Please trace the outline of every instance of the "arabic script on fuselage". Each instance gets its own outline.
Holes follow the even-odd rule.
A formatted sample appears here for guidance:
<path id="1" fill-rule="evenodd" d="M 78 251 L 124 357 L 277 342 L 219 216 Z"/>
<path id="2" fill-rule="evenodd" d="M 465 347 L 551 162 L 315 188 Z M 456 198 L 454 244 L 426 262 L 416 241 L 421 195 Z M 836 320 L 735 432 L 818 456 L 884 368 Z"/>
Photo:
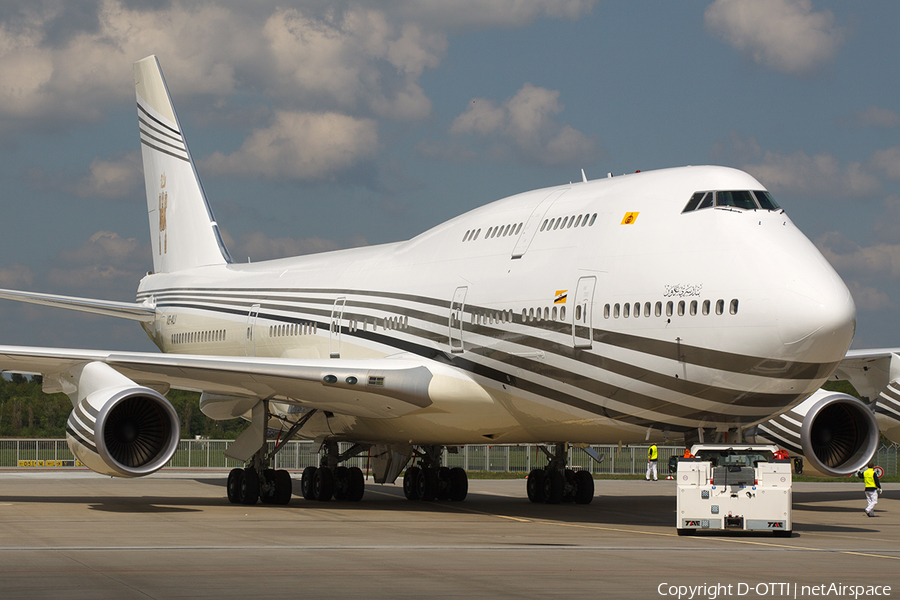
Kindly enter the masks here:
<path id="1" fill-rule="evenodd" d="M 702 284 L 676 284 L 674 285 L 665 285 L 664 297 L 687 297 L 700 296 L 702 288 Z"/>

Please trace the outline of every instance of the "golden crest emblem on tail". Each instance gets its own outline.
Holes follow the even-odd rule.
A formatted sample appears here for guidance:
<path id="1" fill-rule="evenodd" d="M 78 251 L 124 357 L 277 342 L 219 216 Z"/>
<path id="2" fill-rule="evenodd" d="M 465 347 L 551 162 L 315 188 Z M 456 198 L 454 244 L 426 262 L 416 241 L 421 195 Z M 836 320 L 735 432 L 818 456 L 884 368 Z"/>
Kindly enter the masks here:
<path id="1" fill-rule="evenodd" d="M 167 209 L 167 203 L 166 178 L 165 173 L 162 173 L 160 180 L 159 207 L 159 254 L 167 253 L 166 211 Z"/>

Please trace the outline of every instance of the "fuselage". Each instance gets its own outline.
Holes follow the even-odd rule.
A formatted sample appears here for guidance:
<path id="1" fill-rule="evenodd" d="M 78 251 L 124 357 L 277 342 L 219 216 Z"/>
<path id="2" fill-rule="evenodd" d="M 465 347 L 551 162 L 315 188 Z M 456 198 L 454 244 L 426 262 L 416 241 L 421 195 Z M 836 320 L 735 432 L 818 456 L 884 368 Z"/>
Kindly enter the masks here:
<path id="1" fill-rule="evenodd" d="M 855 309 L 848 289 L 815 247 L 781 210 L 722 205 L 682 212 L 695 193 L 711 191 L 761 191 L 765 188 L 745 172 L 719 167 L 684 167 L 636 174 L 531 191 L 488 204 L 435 227 L 409 241 L 257 263 L 235 263 L 146 276 L 141 283 L 137 299 L 156 303 L 158 320 L 144 326 L 160 350 L 176 353 L 303 358 L 415 357 L 434 362 L 478 386 L 466 402 L 434 389 L 432 406 L 391 420 L 330 416 L 303 433 L 363 441 L 446 444 L 557 441 L 592 443 L 660 439 L 700 428 L 733 429 L 759 422 L 805 399 L 825 381 L 849 348 L 855 325 Z M 303 398 L 274 398 L 302 406 Z"/>

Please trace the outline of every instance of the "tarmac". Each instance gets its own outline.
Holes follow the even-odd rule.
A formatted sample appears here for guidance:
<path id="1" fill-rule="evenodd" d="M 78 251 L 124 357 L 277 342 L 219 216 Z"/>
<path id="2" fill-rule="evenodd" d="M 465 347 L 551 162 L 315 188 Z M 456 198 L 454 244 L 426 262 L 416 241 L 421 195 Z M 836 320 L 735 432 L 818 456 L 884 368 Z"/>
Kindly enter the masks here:
<path id="1" fill-rule="evenodd" d="M 526 500 L 524 480 L 469 480 L 469 497 L 462 503 L 406 501 L 399 486 L 368 483 L 361 503 L 306 501 L 295 495 L 288 506 L 234 506 L 225 499 L 226 472 L 163 472 L 138 480 L 112 479 L 86 472 L 15 469 L 0 471 L 0 599 L 255 598 L 541 598 L 729 598 L 900 597 L 900 484 L 886 484 L 873 519 L 866 516 L 862 482 L 795 483 L 793 493 L 793 537 L 777 539 L 766 533 L 676 536 L 674 481 L 596 481 L 596 497 L 590 505 L 535 505 Z"/>

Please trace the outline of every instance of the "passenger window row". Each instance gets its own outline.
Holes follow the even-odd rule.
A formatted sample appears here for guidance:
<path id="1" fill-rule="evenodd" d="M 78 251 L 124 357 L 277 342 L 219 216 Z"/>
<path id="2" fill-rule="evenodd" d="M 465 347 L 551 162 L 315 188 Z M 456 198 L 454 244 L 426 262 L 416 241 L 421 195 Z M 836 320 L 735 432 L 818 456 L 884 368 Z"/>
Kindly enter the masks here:
<path id="1" fill-rule="evenodd" d="M 560 306 L 546 307 L 541 307 L 525 309 L 523 307 L 521 314 L 522 322 L 548 321 L 564 321 L 566 317 L 566 308 L 564 304 Z"/>
<path id="2" fill-rule="evenodd" d="M 511 224 L 489 227 L 485 234 L 484 238 L 485 240 L 497 237 L 505 237 L 509 235 L 516 235 L 520 233 L 524 223 L 519 223 L 517 224 Z M 477 240 L 481 232 L 481 228 L 468 230 L 465 234 L 462 240 L 464 242 Z"/>
<path id="3" fill-rule="evenodd" d="M 488 325 L 500 323 L 508 323 L 513 321 L 513 310 L 507 310 L 495 311 L 491 310 L 489 311 L 474 311 L 471 316 L 471 323 L 474 325 Z"/>
<path id="4" fill-rule="evenodd" d="M 714 207 L 728 207 L 746 210 L 755 210 L 759 209 L 772 211 L 781 209 L 767 191 L 741 191 L 707 191 L 694 193 L 682 212 L 683 213 Z"/>
<path id="5" fill-rule="evenodd" d="M 316 333 L 317 329 L 317 325 L 313 322 L 303 322 L 299 323 L 295 323 L 276 325 L 270 326 L 268 330 L 269 334 L 269 337 L 278 337 L 302 335 L 311 335 Z"/>
<path id="6" fill-rule="evenodd" d="M 698 303 L 698 300 L 685 301 L 681 300 L 676 303 L 670 300 L 663 306 L 662 302 L 658 301 L 654 304 L 647 302 L 643 303 L 605 304 L 603 312 L 604 319 L 615 318 L 627 318 L 632 317 L 637 318 L 643 316 L 647 318 L 652 316 L 662 317 L 664 311 L 666 318 L 674 315 L 683 316 L 687 313 L 692 316 L 699 314 L 708 316 L 714 309 L 715 315 L 723 315 L 725 311 L 725 303 L 724 299 L 717 299 L 714 306 L 709 299 Z M 729 314 L 734 315 L 738 313 L 739 303 L 738 299 L 731 299 L 728 309 Z"/>
<path id="7" fill-rule="evenodd" d="M 556 217 L 549 219 L 545 219 L 540 229 L 541 232 L 559 229 L 566 229 L 574 227 L 578 227 L 593 226 L 597 217 L 597 213 L 592 214 L 594 215 L 589 214 L 560 217 Z"/>
<path id="8" fill-rule="evenodd" d="M 381 318 L 365 318 L 361 319 L 357 318 L 350 318 L 348 328 L 349 332 L 368 331 L 370 327 L 372 331 L 378 331 L 379 324 L 385 330 L 400 330 L 409 328 L 408 316 L 392 316 Z"/>
<path id="9" fill-rule="evenodd" d="M 226 330 L 209 330 L 207 331 L 202 331 L 178 333 L 172 333 L 170 339 L 172 344 L 176 344 L 199 343 L 224 341 L 226 336 Z"/>

